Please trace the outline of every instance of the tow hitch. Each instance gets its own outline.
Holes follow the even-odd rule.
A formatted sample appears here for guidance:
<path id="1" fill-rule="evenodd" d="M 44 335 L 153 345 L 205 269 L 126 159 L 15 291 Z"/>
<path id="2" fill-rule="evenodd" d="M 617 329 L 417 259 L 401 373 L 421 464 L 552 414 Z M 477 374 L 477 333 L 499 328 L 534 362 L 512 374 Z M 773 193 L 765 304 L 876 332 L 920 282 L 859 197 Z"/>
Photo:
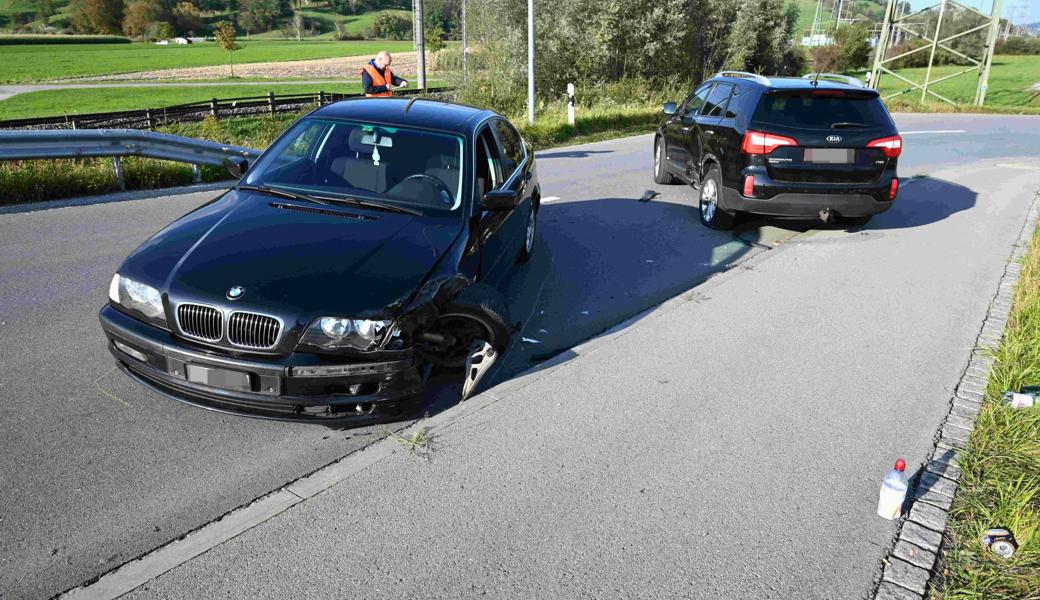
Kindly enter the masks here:
<path id="1" fill-rule="evenodd" d="M 828 223 L 831 221 L 832 215 L 830 208 L 821 209 L 818 213 L 820 220 L 824 223 Z"/>
<path id="2" fill-rule="evenodd" d="M 484 340 L 474 340 L 469 348 L 469 352 L 466 362 L 466 368 L 461 400 L 466 400 L 473 394 L 482 378 L 496 361 L 498 357 L 496 349 Z"/>

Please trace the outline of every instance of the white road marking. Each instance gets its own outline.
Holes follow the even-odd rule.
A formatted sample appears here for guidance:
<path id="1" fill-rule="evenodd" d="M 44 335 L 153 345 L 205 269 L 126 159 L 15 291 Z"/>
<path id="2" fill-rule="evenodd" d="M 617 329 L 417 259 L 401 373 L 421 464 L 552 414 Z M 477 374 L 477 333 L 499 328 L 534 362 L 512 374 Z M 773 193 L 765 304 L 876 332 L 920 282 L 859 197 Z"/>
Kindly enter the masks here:
<path id="1" fill-rule="evenodd" d="M 926 134 L 954 133 L 966 133 L 966 130 L 924 130 L 920 131 L 910 131 L 900 132 L 901 135 Z"/>
<path id="2" fill-rule="evenodd" d="M 541 202 L 545 203 L 546 202 L 550 202 L 560 200 L 560 197 L 553 196 L 549 196 L 541 199 Z"/>

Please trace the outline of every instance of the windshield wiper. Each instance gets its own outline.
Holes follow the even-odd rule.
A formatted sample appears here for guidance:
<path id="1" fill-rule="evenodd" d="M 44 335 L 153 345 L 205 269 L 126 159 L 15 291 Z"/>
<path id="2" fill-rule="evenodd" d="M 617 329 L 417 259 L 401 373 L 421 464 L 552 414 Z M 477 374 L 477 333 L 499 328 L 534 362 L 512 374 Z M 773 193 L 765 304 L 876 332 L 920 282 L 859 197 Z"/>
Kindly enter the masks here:
<path id="1" fill-rule="evenodd" d="M 837 123 L 832 123 L 831 128 L 835 129 L 848 128 L 865 128 L 868 126 L 862 123 L 848 122 L 835 122 Z"/>
<path id="2" fill-rule="evenodd" d="M 391 212 L 395 212 L 415 216 L 420 216 L 424 213 L 420 211 L 396 205 L 352 197 L 332 197 L 324 196 L 323 199 L 332 202 L 358 206 Z"/>
<path id="3" fill-rule="evenodd" d="M 265 186 L 245 185 L 239 185 L 238 189 L 250 191 L 255 191 L 290 199 L 307 201 L 319 204 L 328 205 L 328 201 L 317 197 L 291 192 L 277 188 Z"/>

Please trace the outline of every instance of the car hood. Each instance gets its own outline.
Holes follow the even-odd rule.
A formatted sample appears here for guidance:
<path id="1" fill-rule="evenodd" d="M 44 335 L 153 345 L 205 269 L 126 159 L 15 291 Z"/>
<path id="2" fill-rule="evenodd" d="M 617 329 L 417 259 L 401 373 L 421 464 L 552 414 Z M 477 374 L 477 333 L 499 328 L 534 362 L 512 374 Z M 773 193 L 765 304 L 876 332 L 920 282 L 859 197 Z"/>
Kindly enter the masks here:
<path id="1" fill-rule="evenodd" d="M 193 301 L 221 305 L 233 304 L 225 297 L 231 286 L 242 286 L 246 291 L 233 303 L 236 309 L 264 312 L 303 320 L 324 314 L 353 317 L 393 316 L 418 287 L 462 231 L 461 219 L 415 216 L 343 206 L 326 206 L 274 198 L 258 193 L 233 191 L 181 218 L 151 238 L 129 257 L 120 272 L 131 278 L 137 276 L 167 292 L 173 302 Z"/>

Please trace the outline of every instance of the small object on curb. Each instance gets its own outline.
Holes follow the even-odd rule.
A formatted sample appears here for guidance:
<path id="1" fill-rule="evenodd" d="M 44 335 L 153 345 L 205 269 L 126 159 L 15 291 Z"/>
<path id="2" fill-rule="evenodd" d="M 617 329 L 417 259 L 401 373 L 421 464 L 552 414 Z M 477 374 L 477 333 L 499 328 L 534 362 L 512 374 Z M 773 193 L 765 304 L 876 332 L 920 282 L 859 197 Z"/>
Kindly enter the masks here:
<path id="1" fill-rule="evenodd" d="M 1006 391 L 1003 396 L 1004 402 L 1014 409 L 1019 409 L 1030 408 L 1036 405 L 1037 394 L 1033 393 L 1029 393 L 1024 390 L 1031 388 L 1024 388 L 1022 392 L 1018 392 Z"/>
<path id="2" fill-rule="evenodd" d="M 886 475 L 881 485 L 877 513 L 881 517 L 892 520 L 900 517 L 908 487 L 908 483 L 905 473 L 905 461 L 901 458 L 895 462 L 894 467 Z"/>
<path id="3" fill-rule="evenodd" d="M 994 554 L 1002 558 L 1007 559 L 1012 557 L 1018 548 L 1018 546 L 1013 534 L 1009 530 L 1000 528 L 992 528 L 985 531 L 980 538 L 980 542 Z"/>

